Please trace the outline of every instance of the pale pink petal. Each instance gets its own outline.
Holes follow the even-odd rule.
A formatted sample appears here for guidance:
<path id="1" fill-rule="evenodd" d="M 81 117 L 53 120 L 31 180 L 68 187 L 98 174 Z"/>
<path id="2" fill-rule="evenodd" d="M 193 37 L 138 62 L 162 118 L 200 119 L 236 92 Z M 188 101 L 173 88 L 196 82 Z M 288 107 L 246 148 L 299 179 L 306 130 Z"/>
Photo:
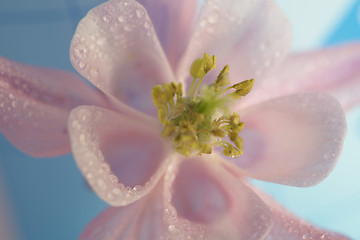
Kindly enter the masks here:
<path id="1" fill-rule="evenodd" d="M 341 152 L 346 131 L 346 122 L 344 113 L 339 102 L 333 97 L 327 94 L 315 93 L 305 93 L 303 94 L 291 95 L 276 99 L 270 100 L 258 105 L 251 107 L 240 112 L 240 117 L 245 124 L 245 128 L 240 134 L 244 141 L 244 154 L 234 161 L 249 175 L 248 176 L 278 183 L 297 186 L 308 186 L 316 184 L 326 177 L 331 171 L 335 165 Z"/>
<path id="2" fill-rule="evenodd" d="M 223 66 L 229 63 L 230 69 L 230 77 L 231 81 L 236 82 L 260 76 L 281 60 L 287 53 L 291 43 L 291 30 L 287 19 L 283 13 L 275 3 L 271 0 L 245 0 L 241 1 L 225 0 L 207 0 L 204 4 L 202 11 L 192 39 L 190 41 L 186 54 L 182 60 L 178 74 L 182 80 L 189 76 L 189 71 L 192 61 L 201 56 L 206 52 L 217 57 L 217 71 L 220 71 Z"/>
<path id="3" fill-rule="evenodd" d="M 161 176 L 163 172 L 167 157 L 167 147 L 164 143 L 160 135 L 160 128 L 153 119 L 143 119 L 139 117 L 129 116 L 100 108 L 91 106 L 81 106 L 71 112 L 69 120 L 69 130 L 72 148 L 75 159 L 78 166 L 90 185 L 99 196 L 101 198 L 113 206 L 119 206 L 126 205 L 140 198 L 149 192 Z"/>
<path id="4" fill-rule="evenodd" d="M 308 91 L 319 92 L 327 92 L 333 94 L 340 102 L 345 109 L 349 109 L 360 101 L 360 44 L 354 43 L 325 49 L 312 52 L 300 53 L 292 54 L 284 60 L 283 64 L 279 66 L 266 77 L 260 81 L 264 83 L 258 91 L 252 91 L 252 94 L 245 98 L 246 103 L 262 101 L 268 99 L 288 94 Z"/>
<path id="5" fill-rule="evenodd" d="M 179 59 L 185 50 L 186 48 L 192 33 L 198 5 L 198 1 L 192 0 L 173 1 L 165 0 L 138 0 L 146 9 L 154 25 L 157 34 L 171 65 L 174 71 Z"/>
<path id="6" fill-rule="evenodd" d="M 100 105 L 105 105 L 105 101 L 102 95 L 84 81 L 73 74 L 61 71 L 35 67 L 21 64 L 0 57 L 0 130 L 8 139 L 15 146 L 26 153 L 36 157 L 45 157 L 56 156 L 70 152 L 70 144 L 67 131 L 67 119 L 71 109 L 79 105 L 87 104 Z"/>
<path id="7" fill-rule="evenodd" d="M 206 156 L 187 159 L 182 159 L 178 168 L 169 171 L 166 177 L 165 199 L 171 199 L 171 205 L 166 210 L 165 220 L 171 225 L 171 233 L 181 239 L 190 239 L 229 240 L 243 240 L 262 239 L 267 233 L 272 224 L 270 213 L 264 203 L 240 180 L 224 169 L 220 163 L 223 160 L 218 156 Z"/>
<path id="8" fill-rule="evenodd" d="M 150 194 L 136 202 L 124 207 L 112 207 L 107 209 L 88 224 L 80 237 L 80 240 L 156 240 L 160 240 L 167 235 L 168 229 L 164 222 L 163 217 L 164 212 L 162 194 L 162 184 L 159 185 Z"/>
<path id="9" fill-rule="evenodd" d="M 156 113 L 155 108 L 152 102 L 151 94 L 151 90 L 154 85 L 166 82 L 173 81 L 172 71 L 155 33 L 152 23 L 145 10 L 139 3 L 133 0 L 111 0 L 93 9 L 80 21 L 73 38 L 70 51 L 70 58 L 73 65 L 81 74 L 95 85 L 106 93 L 119 99 L 134 108 L 149 113 Z"/>
<path id="10" fill-rule="evenodd" d="M 251 187 L 261 198 L 268 206 L 272 213 L 274 224 L 266 240 L 349 240 L 351 239 L 342 235 L 325 230 L 319 228 L 297 217 L 288 211 L 280 205 L 271 197 L 264 193 L 260 190 Z"/>

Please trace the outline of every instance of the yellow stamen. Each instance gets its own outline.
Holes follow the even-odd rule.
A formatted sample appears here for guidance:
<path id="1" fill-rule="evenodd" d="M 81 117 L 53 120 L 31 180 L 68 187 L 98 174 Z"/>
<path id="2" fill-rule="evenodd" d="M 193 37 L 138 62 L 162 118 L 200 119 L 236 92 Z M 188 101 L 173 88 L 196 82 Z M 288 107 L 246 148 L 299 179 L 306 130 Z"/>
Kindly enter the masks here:
<path id="1" fill-rule="evenodd" d="M 163 137 L 171 139 L 177 152 L 187 157 L 196 152 L 200 155 L 212 153 L 213 147 L 224 147 L 223 154 L 227 156 L 237 157 L 243 154 L 243 141 L 239 134 L 244 127 L 244 123 L 240 121 L 240 116 L 236 113 L 229 114 L 228 108 L 234 101 L 248 94 L 252 88 L 254 83 L 253 79 L 247 80 L 230 86 L 229 71 L 229 65 L 225 66 L 212 84 L 201 86 L 206 74 L 216 67 L 216 57 L 205 53 L 203 57 L 195 60 L 192 64 L 189 72 L 194 79 L 185 97 L 184 96 L 182 83 L 171 82 L 170 84 L 165 84 L 154 86 L 152 90 L 152 96 L 154 104 L 158 110 L 158 116 L 160 121 L 164 127 L 162 133 Z M 226 137 L 230 138 L 231 143 L 221 140 Z M 233 89 L 229 94 L 227 92 Z"/>

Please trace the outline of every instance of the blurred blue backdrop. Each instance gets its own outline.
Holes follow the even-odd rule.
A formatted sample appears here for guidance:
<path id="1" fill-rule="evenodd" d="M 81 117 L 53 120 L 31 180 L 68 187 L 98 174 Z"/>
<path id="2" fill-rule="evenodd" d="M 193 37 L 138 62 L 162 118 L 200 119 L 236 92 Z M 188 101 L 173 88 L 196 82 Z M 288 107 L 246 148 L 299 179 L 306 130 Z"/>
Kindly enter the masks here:
<path id="1" fill-rule="evenodd" d="M 87 186 L 70 155 L 49 159 L 34 159 L 16 150 L 4 137 L 0 134 L 0 178 L 4 184 L 21 239 L 32 240 L 64 240 L 77 239 L 84 226 L 106 206 Z M 94 0 L 0 0 L 0 55 L 24 63 L 74 71 L 68 57 L 70 40 L 78 22 L 89 9 L 104 1 Z M 360 173 L 360 150 L 360 107 L 347 114 L 349 130 L 342 156 L 335 170 L 323 183 L 311 188 L 302 189 L 255 181 L 262 187 L 298 215 L 322 227 L 332 229 L 345 234 L 355 239 L 360 239 Z M 294 41 L 293 50 L 302 50 L 327 45 L 337 44 L 349 41 L 360 40 L 359 12 L 360 0 L 334 0 L 330 1 L 320 0 L 315 1 L 309 0 L 276 0 L 288 15 L 294 28 Z"/>

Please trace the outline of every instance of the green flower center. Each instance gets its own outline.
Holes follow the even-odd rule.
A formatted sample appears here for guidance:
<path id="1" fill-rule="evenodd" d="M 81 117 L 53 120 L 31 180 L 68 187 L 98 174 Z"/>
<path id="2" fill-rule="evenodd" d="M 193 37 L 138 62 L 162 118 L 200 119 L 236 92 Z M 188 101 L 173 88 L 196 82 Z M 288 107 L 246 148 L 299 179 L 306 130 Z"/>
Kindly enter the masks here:
<path id="1" fill-rule="evenodd" d="M 203 80 L 207 73 L 216 68 L 216 57 L 205 53 L 203 58 L 199 58 L 194 61 L 191 66 L 190 72 L 193 78 L 192 84 L 184 97 L 183 88 L 181 83 L 172 82 L 168 84 L 157 85 L 153 87 L 152 92 L 153 103 L 158 108 L 158 117 L 163 127 L 162 136 L 171 140 L 176 151 L 187 157 L 194 153 L 200 154 L 210 154 L 213 148 L 217 146 L 223 147 L 224 156 L 237 157 L 243 154 L 243 141 L 239 134 L 244 127 L 244 123 L 240 121 L 240 117 L 236 112 L 230 113 L 229 106 L 235 101 L 248 94 L 252 88 L 254 83 L 254 79 L 243 81 L 230 86 L 229 73 L 229 65 L 225 66 L 212 84 L 208 85 L 202 84 Z"/>

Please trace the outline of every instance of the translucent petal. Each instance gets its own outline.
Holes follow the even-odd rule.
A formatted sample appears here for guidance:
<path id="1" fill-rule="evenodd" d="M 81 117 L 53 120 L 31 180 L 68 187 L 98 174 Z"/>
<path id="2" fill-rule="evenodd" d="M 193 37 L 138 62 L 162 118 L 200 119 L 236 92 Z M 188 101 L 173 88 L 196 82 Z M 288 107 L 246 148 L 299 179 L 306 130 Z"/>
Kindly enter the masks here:
<path id="1" fill-rule="evenodd" d="M 291 30 L 287 19 L 277 5 L 271 0 L 245 0 L 241 1 L 225 0 L 206 0 L 200 13 L 199 20 L 195 28 L 194 34 L 190 42 L 177 74 L 182 79 L 188 78 L 188 70 L 193 60 L 201 56 L 206 52 L 217 57 L 218 61 L 216 65 L 218 66 L 216 72 L 218 72 L 228 63 L 230 67 L 230 80 L 234 82 L 238 82 L 263 75 L 270 68 L 280 62 L 287 53 L 291 43 Z M 209 77 L 217 77 L 211 73 Z"/>
<path id="2" fill-rule="evenodd" d="M 350 240 L 350 239 L 340 234 L 334 233 L 327 230 L 321 229 L 297 217 L 288 211 L 280 205 L 272 198 L 261 191 L 252 187 L 252 188 L 261 198 L 268 206 L 272 213 L 274 224 L 266 240 L 277 240 L 281 239 L 292 240 L 309 240 L 313 239 L 320 240 Z"/>
<path id="3" fill-rule="evenodd" d="M 329 174 L 335 165 L 340 155 L 346 133 L 346 122 L 344 114 L 340 104 L 335 98 L 327 94 L 313 93 L 291 95 L 267 101 L 261 104 L 240 111 L 240 118 L 245 124 L 245 128 L 240 134 L 244 141 L 244 154 L 234 161 L 249 175 L 249 176 L 278 183 L 297 186 L 310 186 L 319 182 Z"/>
<path id="4" fill-rule="evenodd" d="M 77 76 L 63 71 L 41 68 L 20 64 L 0 57 L 0 130 L 14 146 L 28 154 L 37 157 L 49 157 L 64 154 L 70 152 L 70 145 L 67 128 L 67 119 L 71 110 L 77 106 L 87 104 L 106 106 L 106 102 L 101 94 Z"/>
<path id="5" fill-rule="evenodd" d="M 167 209 L 165 217 L 166 221 L 170 224 L 172 236 L 178 236 L 174 239 L 187 239 L 232 240 L 236 239 L 241 240 L 253 240 L 262 239 L 266 234 L 271 226 L 272 222 L 270 214 L 266 206 L 244 183 L 222 167 L 220 156 L 206 156 L 187 159 L 182 159 L 178 167 L 172 166 L 166 176 L 165 196 L 165 200 L 171 199 L 171 204 Z"/>
<path id="6" fill-rule="evenodd" d="M 163 201 L 161 192 L 163 188 L 161 184 L 148 195 L 140 200 L 125 207 L 112 207 L 107 209 L 88 224 L 80 237 L 80 240 L 97 240 L 101 239 L 112 240 L 159 240 L 166 235 L 168 230 L 163 218 Z"/>
<path id="7" fill-rule="evenodd" d="M 84 176 L 87 180 L 98 196 L 113 206 L 121 206 L 126 205 L 140 198 L 148 193 L 154 186 L 161 176 L 166 165 L 167 151 L 167 147 L 164 143 L 160 135 L 160 127 L 151 119 L 142 119 L 139 117 L 124 115 L 100 108 L 89 106 L 81 106 L 72 111 L 69 120 L 69 129 L 71 140 L 72 150 L 77 164 Z"/>
<path id="8" fill-rule="evenodd" d="M 157 34 L 171 65 L 174 71 L 179 59 L 182 55 L 186 48 L 192 33 L 197 10 L 198 1 L 190 0 L 175 1 L 163 0 L 138 0 L 146 9 L 154 25 Z"/>
<path id="9" fill-rule="evenodd" d="M 106 93 L 141 111 L 154 114 L 156 113 L 156 109 L 152 102 L 151 94 L 151 90 L 154 85 L 174 80 L 171 68 L 162 49 L 150 19 L 142 5 L 133 0 L 113 0 L 104 3 L 91 10 L 80 22 L 75 33 L 71 44 L 70 57 L 72 64 L 76 70 L 95 85 Z"/>
<path id="10" fill-rule="evenodd" d="M 349 109 L 360 101 L 360 74 L 360 44 L 355 43 L 309 52 L 292 54 L 287 57 L 282 64 L 275 69 L 267 76 L 260 81 L 263 85 L 246 97 L 243 104 L 248 104 L 266 100 L 272 98 L 294 93 L 305 92 L 328 92 L 335 96 L 340 102 L 345 109 Z"/>

